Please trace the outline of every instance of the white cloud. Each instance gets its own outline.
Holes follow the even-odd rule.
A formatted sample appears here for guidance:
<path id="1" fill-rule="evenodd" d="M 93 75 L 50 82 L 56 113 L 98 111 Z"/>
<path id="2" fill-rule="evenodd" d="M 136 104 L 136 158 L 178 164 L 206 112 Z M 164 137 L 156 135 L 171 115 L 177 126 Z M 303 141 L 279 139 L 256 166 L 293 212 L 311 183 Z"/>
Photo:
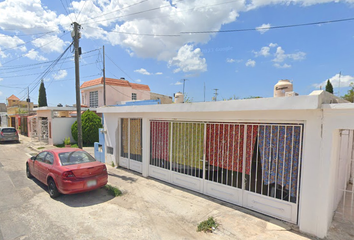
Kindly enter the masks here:
<path id="1" fill-rule="evenodd" d="M 137 79 L 136 81 L 135 79 L 135 82 L 140 83 L 141 81 L 141 79 Z"/>
<path id="2" fill-rule="evenodd" d="M 231 63 L 235 62 L 235 59 L 229 58 L 227 58 L 226 61 L 227 63 Z"/>
<path id="3" fill-rule="evenodd" d="M 0 77 L 0 81 L 2 81 L 4 79 Z"/>
<path id="4" fill-rule="evenodd" d="M 254 60 L 248 59 L 248 60 L 245 65 L 248 67 L 255 67 L 256 63 Z"/>
<path id="5" fill-rule="evenodd" d="M 172 85 L 182 85 L 183 83 L 179 81 L 177 81 L 177 82 Z"/>
<path id="6" fill-rule="evenodd" d="M 275 57 L 272 61 L 277 62 L 275 63 L 280 63 L 284 62 L 287 59 L 291 59 L 296 61 L 300 61 L 304 59 L 305 59 L 306 55 L 307 54 L 303 52 L 299 52 L 291 54 L 285 54 L 285 51 L 281 48 L 283 47 L 278 46 L 275 55 L 274 53 Z"/>
<path id="7" fill-rule="evenodd" d="M 276 43 L 270 43 L 269 46 L 270 47 L 272 48 L 278 46 L 278 44 Z"/>
<path id="8" fill-rule="evenodd" d="M 32 60 L 43 61 L 49 60 L 48 59 L 42 56 L 40 56 L 38 52 L 33 49 L 31 49 L 28 53 L 23 56 L 27 57 Z"/>
<path id="9" fill-rule="evenodd" d="M 257 27 L 256 26 L 256 30 L 260 32 L 262 34 L 263 34 L 268 31 L 269 31 L 269 29 L 271 26 L 269 23 L 267 24 L 262 24 L 261 26 Z"/>
<path id="10" fill-rule="evenodd" d="M 193 46 L 191 45 L 184 45 L 184 46 L 180 48 L 177 54 L 178 55 L 174 57 L 168 62 L 169 66 L 169 67 L 174 66 L 178 67 L 173 71 L 176 73 L 181 71 L 186 72 L 205 72 L 207 69 L 206 59 L 202 57 L 202 53 L 199 47 L 193 50 Z"/>
<path id="11" fill-rule="evenodd" d="M 47 53 L 54 52 L 61 52 L 64 50 L 65 42 L 61 39 L 54 35 L 49 35 L 51 36 L 46 36 L 33 40 L 32 43 L 35 47 L 40 48 L 41 48 L 41 50 Z"/>
<path id="12" fill-rule="evenodd" d="M 56 73 L 52 74 L 53 78 L 56 80 L 62 79 L 66 77 L 67 75 L 67 71 L 65 70 L 60 70 Z"/>
<path id="13" fill-rule="evenodd" d="M 255 57 L 262 56 L 266 57 L 270 55 L 270 47 L 266 46 L 264 48 L 263 46 L 259 52 L 253 51 L 253 52 L 255 55 Z"/>
<path id="14" fill-rule="evenodd" d="M 145 69 L 143 68 L 139 69 L 133 71 L 144 75 L 150 75 L 152 74 Z"/>
<path id="15" fill-rule="evenodd" d="M 6 49 L 15 49 L 17 48 L 21 50 L 22 51 L 26 51 L 26 47 L 21 45 L 25 44 L 25 42 L 21 39 L 16 36 L 13 37 L 2 34 L 0 34 L 0 46 L 4 48 L 2 51 L 3 51 Z"/>
<path id="16" fill-rule="evenodd" d="M 291 65 L 285 63 L 283 64 L 276 63 L 273 65 L 277 68 L 291 68 Z"/>
<path id="17" fill-rule="evenodd" d="M 0 90 L 0 96 L 4 95 L 3 94 Z"/>
<path id="18" fill-rule="evenodd" d="M 354 83 L 354 76 L 346 75 L 342 75 L 338 73 L 339 74 L 336 74 L 330 78 L 329 79 L 331 83 L 334 88 L 341 88 L 345 87 L 349 87 L 351 83 Z M 322 87 L 324 90 L 328 79 L 327 79 L 322 82 L 318 84 L 313 84 L 314 87 L 318 88 Z"/>
<path id="19" fill-rule="evenodd" d="M 27 34 L 39 33 L 51 31 L 55 31 L 58 32 L 59 30 L 56 13 L 43 6 L 41 0 L 6 0 L 0 3 L 0 28 L 4 30 L 11 30 L 16 29 L 16 31 L 21 31 Z"/>
<path id="20" fill-rule="evenodd" d="M 162 75 L 164 73 L 160 72 L 156 72 L 155 75 Z"/>

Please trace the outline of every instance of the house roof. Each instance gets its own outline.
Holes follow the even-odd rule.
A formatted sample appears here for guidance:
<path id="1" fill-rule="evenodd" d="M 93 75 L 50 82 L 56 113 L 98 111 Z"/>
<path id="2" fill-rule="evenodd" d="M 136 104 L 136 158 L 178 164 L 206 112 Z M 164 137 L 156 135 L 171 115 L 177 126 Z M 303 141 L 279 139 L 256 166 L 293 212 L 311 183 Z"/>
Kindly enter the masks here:
<path id="1" fill-rule="evenodd" d="M 139 90 L 150 91 L 150 89 L 148 85 L 141 84 L 131 83 L 129 81 L 122 79 L 120 79 L 106 78 L 106 85 L 115 86 L 127 87 L 131 87 L 133 89 Z M 82 89 L 84 88 L 91 87 L 97 85 L 103 84 L 103 77 L 92 80 L 88 81 L 87 81 L 82 84 L 80 88 Z"/>
<path id="2" fill-rule="evenodd" d="M 6 99 L 10 100 L 21 100 L 19 98 L 14 95 L 12 95 L 8 98 Z"/>

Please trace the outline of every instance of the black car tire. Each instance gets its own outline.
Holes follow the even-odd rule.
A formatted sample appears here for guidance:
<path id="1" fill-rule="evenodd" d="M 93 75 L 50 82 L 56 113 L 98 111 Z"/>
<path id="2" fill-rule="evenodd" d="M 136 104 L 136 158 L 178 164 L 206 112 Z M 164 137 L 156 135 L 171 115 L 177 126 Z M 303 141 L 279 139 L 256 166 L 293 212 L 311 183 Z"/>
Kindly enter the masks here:
<path id="1" fill-rule="evenodd" d="M 33 176 L 30 171 L 28 164 L 27 162 L 26 164 L 26 174 L 27 178 L 33 178 Z"/>
<path id="2" fill-rule="evenodd" d="M 48 182 L 48 191 L 51 198 L 55 198 L 59 196 L 60 194 L 53 179 L 49 179 Z"/>

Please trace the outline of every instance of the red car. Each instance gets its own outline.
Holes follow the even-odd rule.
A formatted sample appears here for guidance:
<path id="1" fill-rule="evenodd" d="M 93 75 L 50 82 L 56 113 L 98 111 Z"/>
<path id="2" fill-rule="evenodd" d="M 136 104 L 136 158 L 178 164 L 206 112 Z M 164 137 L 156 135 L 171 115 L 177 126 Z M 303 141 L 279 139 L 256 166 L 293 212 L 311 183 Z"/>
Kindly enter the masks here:
<path id="1" fill-rule="evenodd" d="M 107 184 L 108 178 L 107 168 L 104 164 L 95 160 L 91 155 L 79 148 L 59 148 L 50 150 L 43 151 L 36 156 L 34 156 L 27 160 L 26 165 L 26 174 L 28 178 L 32 178 L 33 176 L 48 186 L 49 195 L 54 198 L 61 194 L 71 194 L 94 190 Z"/>

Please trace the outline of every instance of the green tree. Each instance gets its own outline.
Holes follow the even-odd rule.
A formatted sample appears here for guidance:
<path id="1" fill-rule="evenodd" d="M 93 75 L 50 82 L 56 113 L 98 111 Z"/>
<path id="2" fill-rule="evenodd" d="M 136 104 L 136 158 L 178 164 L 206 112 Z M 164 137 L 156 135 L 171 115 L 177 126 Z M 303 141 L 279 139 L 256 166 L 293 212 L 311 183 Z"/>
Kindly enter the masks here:
<path id="1" fill-rule="evenodd" d="M 325 89 L 326 91 L 333 94 L 333 86 L 328 78 L 327 83 Z"/>
<path id="2" fill-rule="evenodd" d="M 95 142 L 98 142 L 99 138 L 99 128 L 102 128 L 101 118 L 94 113 L 89 110 L 87 110 L 81 115 L 82 125 L 82 134 L 83 144 L 91 145 Z M 75 121 L 71 128 L 71 132 L 73 137 L 75 141 L 78 141 L 78 136 L 77 121 Z"/>
<path id="3" fill-rule="evenodd" d="M 38 107 L 48 106 L 47 104 L 46 89 L 45 89 L 43 80 L 42 78 L 39 90 L 38 105 Z"/>
<path id="4" fill-rule="evenodd" d="M 342 98 L 350 102 L 354 102 L 354 84 L 353 82 L 351 83 L 350 84 L 351 89 L 348 90 L 347 95 L 346 93 L 343 97 L 342 95 Z"/>

